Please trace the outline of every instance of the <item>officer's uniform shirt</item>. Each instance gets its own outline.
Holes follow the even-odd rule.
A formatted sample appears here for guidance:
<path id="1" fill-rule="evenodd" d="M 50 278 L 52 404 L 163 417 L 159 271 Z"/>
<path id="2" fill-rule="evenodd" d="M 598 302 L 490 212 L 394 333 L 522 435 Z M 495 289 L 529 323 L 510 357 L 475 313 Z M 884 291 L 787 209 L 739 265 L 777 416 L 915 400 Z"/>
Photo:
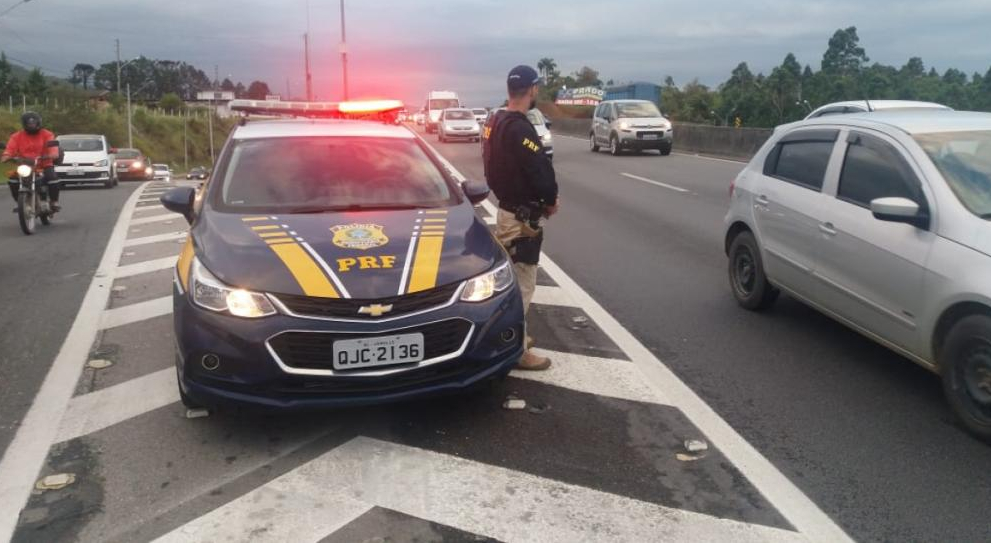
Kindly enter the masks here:
<path id="1" fill-rule="evenodd" d="M 556 205 L 558 188 L 551 160 L 546 154 L 536 130 L 525 114 L 513 111 L 501 110 L 491 117 L 483 130 L 483 160 L 487 183 L 503 208 L 510 209 L 535 202 L 545 206 Z"/>

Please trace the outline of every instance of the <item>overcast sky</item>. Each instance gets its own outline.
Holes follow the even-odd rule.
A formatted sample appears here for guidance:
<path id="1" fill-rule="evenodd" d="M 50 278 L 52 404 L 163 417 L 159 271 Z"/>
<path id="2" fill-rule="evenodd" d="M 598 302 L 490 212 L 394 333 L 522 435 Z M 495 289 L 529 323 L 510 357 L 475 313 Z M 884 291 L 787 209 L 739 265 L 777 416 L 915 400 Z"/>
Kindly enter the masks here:
<path id="1" fill-rule="evenodd" d="M 921 56 L 928 67 L 985 73 L 991 65 L 991 0 L 801 0 L 734 0 L 580 0 L 529 2 L 498 0 L 349 0 L 346 4 L 351 96 L 395 96 L 420 105 L 428 89 L 456 89 L 468 105 L 494 105 L 503 101 L 505 74 L 514 65 L 552 56 L 563 74 L 588 65 L 600 71 L 602 79 L 661 81 L 670 74 L 680 85 L 696 77 L 710 86 L 722 82 L 740 61 L 747 61 L 753 70 L 767 72 L 789 52 L 817 70 L 830 35 L 839 27 L 855 26 L 871 60 L 901 66 L 910 56 Z M 0 18 L 0 48 L 22 63 L 37 65 L 54 75 L 66 75 L 77 61 L 97 64 L 115 59 L 114 38 L 120 38 L 123 58 L 146 57 L 188 61 L 212 75 L 216 64 L 220 75 L 237 81 L 266 80 L 275 92 L 285 93 L 287 79 L 294 97 L 303 94 L 303 34 L 307 28 L 307 0 L 32 0 Z M 340 99 L 341 91 L 339 0 L 309 0 L 309 22 L 315 93 L 322 99 Z M 17 0 L 0 0 L 1 11 Z"/>

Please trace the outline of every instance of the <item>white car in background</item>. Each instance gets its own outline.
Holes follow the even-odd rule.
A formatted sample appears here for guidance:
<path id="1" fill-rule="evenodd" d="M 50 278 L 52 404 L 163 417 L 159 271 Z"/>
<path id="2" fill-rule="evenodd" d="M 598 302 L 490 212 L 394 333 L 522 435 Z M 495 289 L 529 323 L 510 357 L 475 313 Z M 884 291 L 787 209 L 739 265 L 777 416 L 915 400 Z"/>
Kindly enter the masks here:
<path id="1" fill-rule="evenodd" d="M 101 184 L 108 189 L 118 185 L 113 150 L 109 147 L 105 136 L 88 134 L 59 135 L 57 139 L 64 154 L 62 164 L 55 167 L 56 174 L 62 185 L 75 184 Z"/>
<path id="2" fill-rule="evenodd" d="M 167 182 L 171 182 L 171 176 L 172 172 L 168 164 L 153 164 L 154 175 L 154 179 L 159 180 L 163 180 Z"/>
<path id="3" fill-rule="evenodd" d="M 489 113 L 486 108 L 471 108 L 471 110 L 474 114 L 475 118 L 479 125 L 484 125 L 488 117 Z"/>
<path id="4" fill-rule="evenodd" d="M 734 181 L 726 224 L 725 246 L 731 289 L 738 303 L 749 310 L 769 308 L 782 291 L 941 376 L 946 399 L 962 423 L 978 437 L 991 442 L 991 153 L 991 114 L 930 109 L 877 112 L 831 116 L 780 126 Z"/>
<path id="5" fill-rule="evenodd" d="M 888 110 L 919 109 L 931 109 L 953 111 L 947 106 L 932 102 L 900 100 L 854 100 L 834 103 L 823 105 L 813 111 L 805 118 L 806 120 L 830 115 L 853 113 L 859 113 Z"/>
<path id="6" fill-rule="evenodd" d="M 546 155 L 553 159 L 553 137 L 550 128 L 552 124 L 551 120 L 545 117 L 539 109 L 535 108 L 527 111 L 527 117 L 535 129 L 540 139 Z M 504 106 L 490 112 L 490 117 L 500 111 L 506 111 Z"/>

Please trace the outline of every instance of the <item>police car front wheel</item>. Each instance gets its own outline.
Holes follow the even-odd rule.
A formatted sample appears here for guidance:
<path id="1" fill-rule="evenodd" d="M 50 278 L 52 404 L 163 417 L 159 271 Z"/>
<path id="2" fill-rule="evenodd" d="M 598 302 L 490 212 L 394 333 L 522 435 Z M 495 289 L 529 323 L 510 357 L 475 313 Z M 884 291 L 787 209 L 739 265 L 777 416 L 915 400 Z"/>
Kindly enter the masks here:
<path id="1" fill-rule="evenodd" d="M 589 137 L 590 151 L 593 152 L 598 152 L 600 148 L 597 142 L 596 142 L 594 133 L 592 133 Z"/>

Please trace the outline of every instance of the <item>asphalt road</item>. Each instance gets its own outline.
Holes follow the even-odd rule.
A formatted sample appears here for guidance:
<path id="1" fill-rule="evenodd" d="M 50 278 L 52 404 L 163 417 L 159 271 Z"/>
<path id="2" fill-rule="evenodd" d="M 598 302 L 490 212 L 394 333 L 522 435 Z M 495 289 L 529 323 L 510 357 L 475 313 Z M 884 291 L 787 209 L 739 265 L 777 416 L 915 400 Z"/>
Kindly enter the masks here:
<path id="1" fill-rule="evenodd" d="M 547 228 L 544 250 L 642 342 L 853 537 L 859 540 L 971 541 L 988 540 L 991 528 L 986 506 L 991 503 L 991 451 L 960 429 L 942 398 L 939 378 L 799 303 L 784 296 L 770 312 L 755 315 L 738 308 L 731 296 L 726 275 L 722 222 L 728 206 L 728 186 L 743 164 L 683 155 L 660 157 L 655 152 L 617 157 L 590 152 L 586 141 L 557 135 L 555 166 L 562 192 L 562 209 Z M 434 144 L 465 176 L 483 178 L 478 144 Z M 623 173 L 668 185 L 651 184 Z"/>
<path id="2" fill-rule="evenodd" d="M 138 184 L 123 183 L 112 190 L 95 187 L 66 188 L 62 192 L 63 210 L 49 227 L 38 225 L 35 235 L 25 236 L 20 230 L 16 215 L 11 212 L 15 205 L 4 182 L 0 192 L 0 242 L 0 309 L 0 439 L 0 456 L 6 450 L 59 349 L 66 335 L 99 261 L 123 203 Z"/>

